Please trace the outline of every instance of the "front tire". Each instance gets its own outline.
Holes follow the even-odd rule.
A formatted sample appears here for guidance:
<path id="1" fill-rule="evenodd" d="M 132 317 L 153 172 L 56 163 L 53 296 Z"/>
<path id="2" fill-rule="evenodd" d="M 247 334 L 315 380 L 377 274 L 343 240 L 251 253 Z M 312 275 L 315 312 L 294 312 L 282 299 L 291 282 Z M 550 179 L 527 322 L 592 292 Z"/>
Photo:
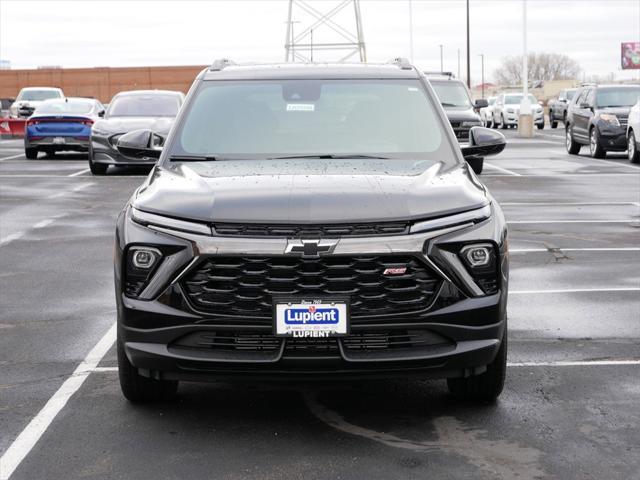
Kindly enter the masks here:
<path id="1" fill-rule="evenodd" d="M 480 401 L 487 402 L 494 401 L 501 394 L 505 382 L 507 362 L 507 329 L 505 329 L 500 347 L 493 361 L 487 365 L 487 371 L 479 375 L 474 375 L 464 378 L 448 378 L 447 383 L 449 391 L 454 397 L 466 400 Z"/>
<path id="2" fill-rule="evenodd" d="M 569 125 L 567 125 L 565 134 L 566 140 L 566 148 L 568 153 L 573 155 L 579 154 L 581 147 L 582 146 L 573 139 L 572 131 L 572 127 Z"/>
<path id="3" fill-rule="evenodd" d="M 126 355 L 122 341 L 118 338 L 117 345 L 117 350 L 118 368 L 120 384 L 123 395 L 132 403 L 148 403 L 172 400 L 176 395 L 178 387 L 178 381 L 158 380 L 141 376 L 138 371 L 129 361 Z"/>
<path id="4" fill-rule="evenodd" d="M 90 149 L 88 153 L 88 158 L 89 166 L 90 170 L 93 175 L 105 175 L 108 168 L 108 164 L 102 164 L 93 162 L 93 151 Z"/>
<path id="5" fill-rule="evenodd" d="M 638 150 L 635 135 L 633 131 L 630 131 L 628 138 L 628 157 L 631 163 L 640 163 L 640 150 Z"/>
<path id="6" fill-rule="evenodd" d="M 592 158 L 601 159 L 606 156 L 606 151 L 602 146 L 600 141 L 598 132 L 596 127 L 592 127 L 589 137 L 590 139 L 590 154 Z"/>
<path id="7" fill-rule="evenodd" d="M 34 160 L 37 159 L 38 155 L 38 149 L 36 148 L 30 147 L 32 148 L 25 148 L 25 154 L 26 158 L 30 160 Z"/>
<path id="8" fill-rule="evenodd" d="M 540 123 L 536 124 L 537 128 L 540 130 L 544 129 L 544 123 Z"/>
<path id="9" fill-rule="evenodd" d="M 556 129 L 558 124 L 559 123 L 555 120 L 553 120 L 550 122 L 550 126 L 552 129 Z"/>

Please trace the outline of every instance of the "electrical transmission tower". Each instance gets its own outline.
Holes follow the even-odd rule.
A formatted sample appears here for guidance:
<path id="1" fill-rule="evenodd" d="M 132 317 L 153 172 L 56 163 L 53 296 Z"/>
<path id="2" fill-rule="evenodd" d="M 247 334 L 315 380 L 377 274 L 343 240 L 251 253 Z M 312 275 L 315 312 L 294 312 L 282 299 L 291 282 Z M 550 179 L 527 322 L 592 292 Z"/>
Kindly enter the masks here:
<path id="1" fill-rule="evenodd" d="M 286 40 L 285 41 L 285 62 L 292 62 L 300 61 L 305 62 L 313 61 L 315 56 L 316 60 L 345 62 L 358 54 L 360 62 L 366 62 L 366 52 L 362 26 L 359 0 L 342 0 L 332 3 L 324 1 L 300 0 L 289 0 Z M 348 13 L 352 7 L 354 16 Z M 328 58 L 330 53 L 334 58 Z"/>

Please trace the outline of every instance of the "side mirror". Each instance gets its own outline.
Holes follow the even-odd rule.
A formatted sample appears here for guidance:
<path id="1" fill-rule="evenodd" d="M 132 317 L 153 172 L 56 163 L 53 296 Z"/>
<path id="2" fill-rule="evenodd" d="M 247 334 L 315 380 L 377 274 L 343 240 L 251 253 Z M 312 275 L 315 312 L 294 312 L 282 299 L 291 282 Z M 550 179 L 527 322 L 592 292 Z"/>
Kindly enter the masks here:
<path id="1" fill-rule="evenodd" d="M 477 99 L 475 102 L 475 108 L 478 109 L 484 108 L 488 107 L 488 100 L 486 99 Z"/>
<path id="2" fill-rule="evenodd" d="M 580 104 L 580 108 L 583 109 L 589 109 L 591 108 L 589 104 L 585 102 L 584 102 Z"/>
<path id="3" fill-rule="evenodd" d="M 102 111 L 98 112 L 98 116 L 102 118 L 105 116 L 105 110 L 100 110 Z"/>
<path id="4" fill-rule="evenodd" d="M 506 140 L 504 135 L 495 130 L 483 127 L 471 127 L 469 134 L 469 144 L 460 148 L 466 161 L 473 160 L 479 157 L 483 157 L 496 155 L 503 151 L 506 145 Z M 473 169 L 474 162 L 469 162 Z"/>
<path id="5" fill-rule="evenodd" d="M 150 130 L 142 129 L 130 132 L 123 135 L 118 139 L 116 147 L 119 152 L 128 157 L 141 159 L 152 158 L 158 159 L 162 151 L 162 145 L 164 138 Z"/>

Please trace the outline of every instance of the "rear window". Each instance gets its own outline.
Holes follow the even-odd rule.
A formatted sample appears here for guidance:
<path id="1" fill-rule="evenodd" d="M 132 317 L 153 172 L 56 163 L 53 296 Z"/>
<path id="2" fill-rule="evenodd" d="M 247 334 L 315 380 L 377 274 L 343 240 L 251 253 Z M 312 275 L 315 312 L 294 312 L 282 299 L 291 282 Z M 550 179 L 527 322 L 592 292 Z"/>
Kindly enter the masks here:
<path id="1" fill-rule="evenodd" d="M 25 90 L 19 95 L 19 100 L 24 101 L 41 101 L 49 99 L 58 98 L 62 98 L 60 91 L 56 90 Z"/>
<path id="2" fill-rule="evenodd" d="M 36 108 L 35 113 L 40 114 L 86 114 L 90 113 L 94 106 L 94 102 L 79 100 L 57 100 L 55 101 L 48 101 L 41 104 Z"/>
<path id="3" fill-rule="evenodd" d="M 622 107 L 633 106 L 640 98 L 640 86 L 633 88 L 615 88 L 597 89 L 596 104 L 598 108 L 617 107 Z"/>
<path id="4" fill-rule="evenodd" d="M 204 82 L 191 103 L 172 145 L 171 155 L 207 155 L 238 158 L 263 158 L 285 156 L 322 154 L 343 155 L 376 155 L 388 157 L 434 158 L 453 161 L 455 155 L 445 137 L 444 130 L 436 110 L 419 81 L 415 80 L 306 80 L 227 81 Z"/>
<path id="5" fill-rule="evenodd" d="M 107 116 L 111 117 L 118 116 L 127 116 L 132 117 L 136 116 L 167 117 L 175 117 L 179 110 L 181 103 L 180 97 L 176 95 L 142 95 L 126 95 L 115 98 L 110 104 Z"/>

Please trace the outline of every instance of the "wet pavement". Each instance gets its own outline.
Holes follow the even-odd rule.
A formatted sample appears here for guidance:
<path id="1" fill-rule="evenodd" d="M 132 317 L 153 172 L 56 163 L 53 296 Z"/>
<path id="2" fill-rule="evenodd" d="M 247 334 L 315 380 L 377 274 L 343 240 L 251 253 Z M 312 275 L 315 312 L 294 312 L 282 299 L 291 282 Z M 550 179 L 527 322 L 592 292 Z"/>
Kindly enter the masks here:
<path id="1" fill-rule="evenodd" d="M 401 380 L 338 384 L 243 385 L 239 384 L 182 384 L 177 403 L 142 407 L 129 405 L 120 394 L 110 331 L 115 319 L 112 267 L 114 220 L 147 171 L 116 170 L 103 177 L 92 177 L 82 154 L 25 160 L 20 140 L 0 140 L 0 427 L 1 479 L 9 465 L 19 463 L 10 479 L 146 479 L 223 478 L 288 479 L 561 478 L 565 479 L 640 478 L 640 210 L 640 168 L 618 154 L 599 160 L 565 154 L 561 128 L 537 132 L 534 140 L 518 139 L 513 131 L 505 131 L 511 143 L 502 154 L 489 160 L 481 178 L 503 206 L 509 225 L 511 256 L 511 289 L 509 301 L 509 367 L 505 391 L 495 405 L 479 406 L 451 400 L 442 381 Z M 36 431 L 37 435 L 21 433 L 43 409 L 48 412 L 63 389 L 77 379 L 85 380 Z M 81 363 L 100 341 L 107 353 L 96 366 Z"/>

